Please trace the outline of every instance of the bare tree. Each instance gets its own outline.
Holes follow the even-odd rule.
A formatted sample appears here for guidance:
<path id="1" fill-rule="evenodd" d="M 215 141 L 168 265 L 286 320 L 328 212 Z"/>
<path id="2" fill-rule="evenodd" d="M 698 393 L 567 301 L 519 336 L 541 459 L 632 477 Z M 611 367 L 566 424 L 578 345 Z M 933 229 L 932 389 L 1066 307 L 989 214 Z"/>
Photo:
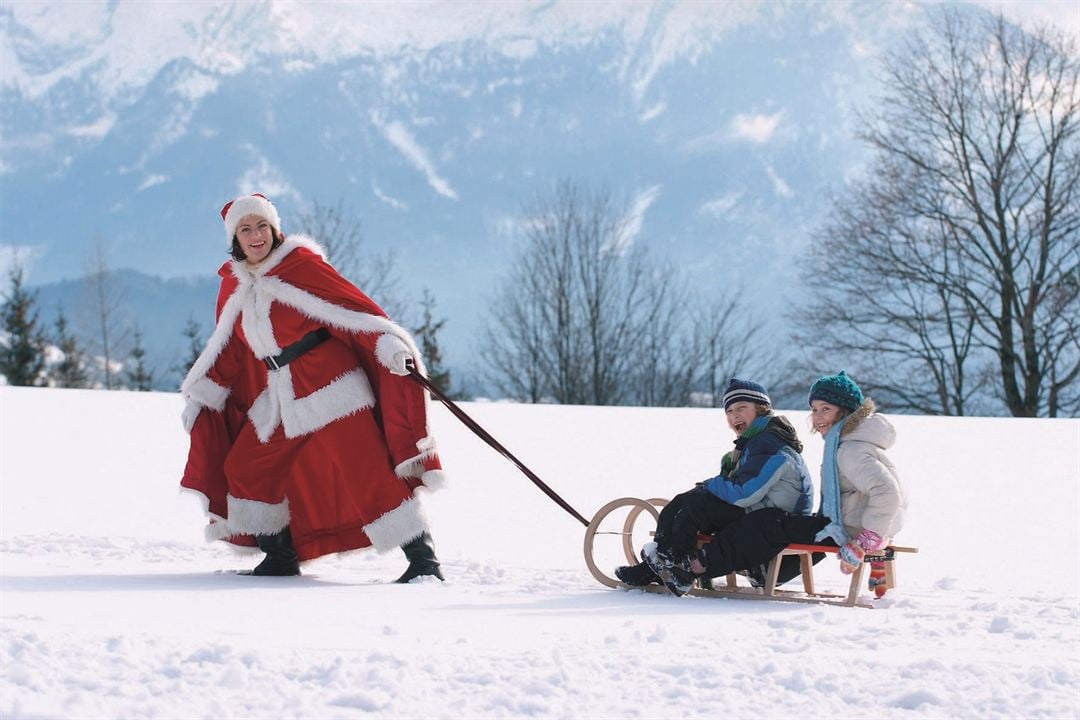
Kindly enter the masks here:
<path id="1" fill-rule="evenodd" d="M 817 234 L 812 252 L 814 299 L 805 317 L 810 320 L 803 340 L 849 358 L 902 409 L 951 414 L 983 411 L 996 398 L 1015 416 L 1074 414 L 1080 407 L 1080 149 L 1076 133 L 1080 115 L 1080 74 L 1075 41 L 1047 28 L 1030 35 L 999 18 L 977 18 L 944 10 L 929 31 L 915 33 L 905 47 L 885 60 L 885 94 L 875 115 L 867 120 L 864 138 L 876 152 L 868 176 L 835 202 L 831 220 Z"/>
<path id="2" fill-rule="evenodd" d="M 631 376 L 632 383 L 628 389 L 626 401 L 637 406 L 685 406 L 691 404 L 692 396 L 701 373 L 701 344 L 697 342 L 693 327 L 683 318 L 689 295 L 674 270 L 665 270 L 650 277 L 647 282 L 651 285 L 646 294 L 654 303 L 652 317 L 643 325 L 641 345 L 637 354 L 635 371 Z"/>
<path id="3" fill-rule="evenodd" d="M 124 289 L 115 274 L 110 268 L 103 243 L 99 235 L 96 239 L 93 254 L 88 262 L 87 271 L 83 281 L 86 300 L 82 308 L 82 318 L 86 327 L 92 329 L 86 335 L 91 341 L 91 346 L 96 353 L 102 369 L 102 383 L 106 389 L 113 389 L 119 386 L 115 376 L 119 367 L 116 358 L 124 357 L 130 331 L 123 312 Z"/>
<path id="4" fill-rule="evenodd" d="M 605 191 L 587 192 L 568 182 L 560 182 L 551 197 L 538 199 L 527 211 L 523 232 L 524 248 L 513 271 L 498 291 L 486 333 L 485 359 L 492 383 L 504 393 L 533 402 L 549 399 L 559 403 L 609 405 L 631 402 L 669 402 L 670 392 L 636 389 L 635 385 L 660 379 L 669 368 L 643 368 L 652 345 L 680 334 L 673 325 L 677 295 L 671 272 L 653 265 L 642 249 L 627 246 L 629 213 Z"/>
<path id="5" fill-rule="evenodd" d="M 392 317 L 402 319 L 409 308 L 402 298 L 396 268 L 396 255 L 392 250 L 383 253 L 365 252 L 364 241 L 360 220 L 345 206 L 344 200 L 338 200 L 334 205 L 325 205 L 315 201 L 308 207 L 297 214 L 299 230 L 319 242 L 327 252 L 327 258 L 341 274 L 355 284 L 366 294 L 374 300 Z"/>
<path id="6" fill-rule="evenodd" d="M 775 354 L 763 346 L 765 325 L 761 320 L 751 314 L 739 304 L 737 291 L 724 293 L 711 301 L 699 301 L 691 313 L 691 322 L 694 329 L 700 366 L 697 374 L 696 383 L 703 393 L 705 402 L 712 407 L 722 407 L 723 392 L 731 378 L 736 376 L 761 382 L 770 388 L 781 379 L 780 373 L 770 368 L 775 366 Z"/>
<path id="7" fill-rule="evenodd" d="M 509 280 L 500 292 L 492 309 L 492 320 L 484 332 L 485 341 L 482 362 L 487 366 L 489 379 L 496 389 L 510 397 L 533 403 L 539 403 L 549 398 L 546 373 L 543 365 L 544 341 L 542 313 L 533 297 L 511 291 Z"/>

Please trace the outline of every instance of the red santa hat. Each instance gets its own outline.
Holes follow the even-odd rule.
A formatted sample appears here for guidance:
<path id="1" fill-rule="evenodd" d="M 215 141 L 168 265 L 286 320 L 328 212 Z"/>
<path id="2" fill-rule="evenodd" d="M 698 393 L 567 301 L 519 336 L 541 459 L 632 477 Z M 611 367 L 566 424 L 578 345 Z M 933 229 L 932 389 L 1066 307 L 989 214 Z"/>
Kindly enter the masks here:
<path id="1" fill-rule="evenodd" d="M 278 233 L 280 233 L 280 220 L 277 210 L 270 200 L 260 193 L 256 193 L 239 197 L 225 204 L 220 211 L 224 224 L 227 245 L 231 247 L 236 228 L 240 220 L 247 215 L 254 214 L 265 218 Z"/>

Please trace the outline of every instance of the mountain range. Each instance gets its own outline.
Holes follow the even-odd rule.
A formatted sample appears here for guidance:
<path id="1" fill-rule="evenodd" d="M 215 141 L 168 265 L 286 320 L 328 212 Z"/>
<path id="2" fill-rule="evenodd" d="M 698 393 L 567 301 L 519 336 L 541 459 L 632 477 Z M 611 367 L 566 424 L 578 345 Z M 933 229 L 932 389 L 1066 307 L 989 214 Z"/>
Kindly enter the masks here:
<path id="1" fill-rule="evenodd" d="M 0 12 L 0 267 L 21 262 L 47 316 L 58 302 L 76 306 L 75 287 L 99 241 L 124 279 L 126 311 L 138 320 L 154 357 L 166 364 L 189 317 L 210 329 L 216 270 L 227 249 L 217 211 L 226 200 L 255 190 L 271 197 L 281 210 L 284 231 L 310 203 L 341 204 L 361 228 L 368 251 L 394 253 L 401 287 L 409 297 L 429 288 L 446 323 L 441 339 L 447 364 L 470 372 L 482 351 L 476 344 L 495 291 L 520 250 L 529 208 L 563 180 L 609 190 L 624 201 L 632 218 L 629 240 L 682 271 L 685 282 L 707 294 L 740 287 L 763 317 L 801 301 L 800 260 L 834 193 L 862 172 L 869 155 L 857 138 L 861 112 L 872 111 L 879 60 L 938 9 L 931 3 L 624 2 L 462 3 L 300 3 L 268 2 L 3 2 Z M 1002 9 L 1018 18 L 1078 23 L 1066 3 L 964 5 L 972 12 Z"/>

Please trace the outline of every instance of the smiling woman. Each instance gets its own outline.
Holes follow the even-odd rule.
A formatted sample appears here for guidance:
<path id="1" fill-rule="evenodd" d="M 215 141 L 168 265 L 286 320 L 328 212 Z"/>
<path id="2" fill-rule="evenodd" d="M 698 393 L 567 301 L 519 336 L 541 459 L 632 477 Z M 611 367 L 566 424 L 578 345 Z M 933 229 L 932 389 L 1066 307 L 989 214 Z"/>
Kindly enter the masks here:
<path id="1" fill-rule="evenodd" d="M 380 551 L 402 546 L 410 565 L 399 582 L 426 575 L 442 578 L 422 509 L 413 490 L 440 486 L 444 478 L 433 438 L 427 427 L 427 393 L 408 376 L 410 362 L 423 373 L 423 362 L 411 336 L 326 262 L 322 248 L 309 237 L 282 234 L 277 209 L 264 195 L 254 194 L 232 200 L 220 211 L 232 260 L 221 266 L 216 329 L 180 388 L 186 402 L 184 422 L 192 438 L 182 486 L 201 495 L 209 518 L 206 537 L 263 550 L 267 557 L 252 572 L 256 575 L 298 575 L 300 562 L 327 554 L 371 546 Z"/>
<path id="2" fill-rule="evenodd" d="M 234 238 L 234 243 L 239 247 L 234 247 L 233 256 L 243 255 L 243 259 L 250 266 L 256 265 L 267 257 L 272 249 L 276 248 L 283 240 L 282 235 L 272 228 L 266 219 L 256 214 L 250 214 L 241 219 L 238 224 Z"/>

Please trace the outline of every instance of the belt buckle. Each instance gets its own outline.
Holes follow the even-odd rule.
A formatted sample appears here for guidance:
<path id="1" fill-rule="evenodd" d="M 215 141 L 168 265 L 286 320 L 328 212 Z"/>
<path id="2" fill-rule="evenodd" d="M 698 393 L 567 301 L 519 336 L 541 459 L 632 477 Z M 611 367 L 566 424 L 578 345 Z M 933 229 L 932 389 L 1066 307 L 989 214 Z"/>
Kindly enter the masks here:
<path id="1" fill-rule="evenodd" d="M 264 362 L 271 371 L 276 371 L 280 369 L 280 366 L 276 360 L 274 356 L 269 356 L 264 359 Z"/>

